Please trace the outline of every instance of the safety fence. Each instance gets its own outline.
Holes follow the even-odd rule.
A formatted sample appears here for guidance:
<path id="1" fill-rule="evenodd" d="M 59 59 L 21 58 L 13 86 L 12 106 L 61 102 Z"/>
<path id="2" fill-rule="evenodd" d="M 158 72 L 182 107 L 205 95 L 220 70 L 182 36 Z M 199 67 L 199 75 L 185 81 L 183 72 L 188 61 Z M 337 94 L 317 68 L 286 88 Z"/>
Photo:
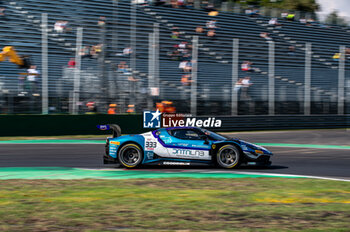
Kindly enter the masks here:
<path id="1" fill-rule="evenodd" d="M 19 55 L 30 55 L 35 71 L 21 70 L 9 62 L 2 62 L 0 73 L 0 114 L 57 114 L 61 113 L 82 114 L 86 112 L 106 113 L 111 105 L 117 105 L 116 113 L 137 112 L 154 109 L 159 102 L 171 102 L 176 111 L 198 115 L 231 115 L 330 114 L 350 114 L 350 85 L 349 72 L 350 49 L 343 43 L 350 38 L 346 28 L 338 27 L 326 27 L 316 24 L 305 24 L 296 20 L 281 19 L 271 22 L 271 17 L 284 13 L 274 10 L 260 9 L 260 14 L 256 16 L 247 15 L 246 8 L 237 4 L 224 3 L 218 15 L 212 16 L 200 7 L 200 1 L 194 1 L 194 9 L 183 9 L 141 4 L 130 4 L 130 0 L 106 1 L 86 1 L 82 4 L 58 4 L 54 9 L 49 1 L 35 0 L 5 2 L 7 20 L 0 29 L 3 36 L 0 43 L 14 46 Z M 67 29 L 63 32 L 54 27 L 68 19 Z M 22 42 L 13 39 L 23 38 Z M 38 71 L 38 76 L 31 73 Z M 98 18 L 103 13 L 104 17 Z"/>

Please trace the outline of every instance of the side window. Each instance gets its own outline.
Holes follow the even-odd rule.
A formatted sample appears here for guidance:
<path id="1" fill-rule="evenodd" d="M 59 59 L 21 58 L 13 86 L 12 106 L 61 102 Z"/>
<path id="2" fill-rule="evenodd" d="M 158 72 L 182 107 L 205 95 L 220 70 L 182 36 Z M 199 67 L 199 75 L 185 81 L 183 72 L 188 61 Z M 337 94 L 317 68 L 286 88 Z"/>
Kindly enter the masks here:
<path id="1" fill-rule="evenodd" d="M 187 140 L 201 140 L 200 135 L 197 131 L 190 129 L 176 129 L 171 131 L 171 135 L 177 138 Z"/>

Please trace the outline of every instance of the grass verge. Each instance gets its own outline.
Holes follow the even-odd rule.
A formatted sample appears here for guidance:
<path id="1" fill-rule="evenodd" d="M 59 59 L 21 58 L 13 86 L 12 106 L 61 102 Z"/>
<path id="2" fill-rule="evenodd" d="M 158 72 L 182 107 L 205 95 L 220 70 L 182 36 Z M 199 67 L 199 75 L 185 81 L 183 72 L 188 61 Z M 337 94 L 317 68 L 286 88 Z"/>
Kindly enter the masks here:
<path id="1" fill-rule="evenodd" d="M 263 179 L 184 179 L 154 179 L 114 180 L 12 180 L 0 181 L 0 231 L 156 231 L 282 231 L 350 231 L 350 183 L 344 182 L 303 179 Z"/>

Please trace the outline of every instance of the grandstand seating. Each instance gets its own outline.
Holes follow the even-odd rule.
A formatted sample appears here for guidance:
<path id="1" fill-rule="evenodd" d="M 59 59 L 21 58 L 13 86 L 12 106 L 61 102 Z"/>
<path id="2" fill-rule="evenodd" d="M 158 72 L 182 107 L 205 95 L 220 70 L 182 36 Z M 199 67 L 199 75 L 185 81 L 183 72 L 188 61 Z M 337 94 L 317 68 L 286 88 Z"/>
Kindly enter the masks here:
<path id="1" fill-rule="evenodd" d="M 333 54 L 339 51 L 339 45 L 346 45 L 350 38 L 349 32 L 341 28 L 330 28 L 308 27 L 297 22 L 281 21 L 282 27 L 271 28 L 267 23 L 269 19 L 264 17 L 252 18 L 245 15 L 222 12 L 214 18 L 218 21 L 217 37 L 209 40 L 205 35 L 199 35 L 198 96 L 199 101 L 230 101 L 231 81 L 232 38 L 240 39 L 239 63 L 249 59 L 259 71 L 254 73 L 239 72 L 239 77 L 251 76 L 254 84 L 250 89 L 250 96 L 256 101 L 263 102 L 267 100 L 268 82 L 268 43 L 259 36 L 260 32 L 269 32 L 275 43 L 276 51 L 275 79 L 276 83 L 276 101 L 300 101 L 304 82 L 305 42 L 311 42 L 313 50 L 312 63 L 312 94 L 315 99 L 321 98 L 323 102 L 334 100 L 337 86 L 337 63 L 332 60 Z M 121 61 L 129 61 L 130 57 L 116 56 L 116 53 L 121 53 L 123 48 L 130 46 L 131 37 L 130 28 L 130 18 L 131 6 L 128 0 L 120 0 L 115 2 L 111 0 L 50 1 L 46 0 L 10 0 L 4 5 L 7 9 L 7 20 L 2 22 L 0 42 L 0 46 L 11 45 L 21 54 L 31 55 L 33 62 L 41 68 L 41 13 L 48 13 L 49 33 L 49 89 L 51 97 L 62 97 L 62 92 L 67 98 L 72 88 L 72 81 L 62 81 L 63 74 L 70 57 L 75 57 L 76 29 L 81 26 L 84 28 L 84 36 L 83 45 L 96 45 L 102 40 L 101 27 L 96 24 L 100 16 L 107 17 L 106 36 L 107 54 L 105 63 L 107 79 L 113 90 L 121 94 L 127 95 L 131 92 L 118 84 L 123 76 L 117 74 L 117 64 Z M 182 41 L 190 42 L 197 26 L 205 26 L 206 21 L 212 19 L 206 12 L 192 9 L 174 9 L 158 6 L 137 6 L 136 38 L 137 48 L 136 52 L 137 62 L 133 72 L 141 80 L 137 83 L 140 101 L 147 85 L 148 61 L 148 35 L 153 32 L 154 23 L 159 23 L 160 39 L 160 54 L 159 67 L 161 90 L 161 98 L 169 100 L 181 100 L 188 99 L 189 89 L 181 86 L 180 80 L 182 73 L 178 67 L 179 61 L 171 61 L 166 53 L 172 50 L 174 45 Z M 2 88 L 16 94 L 18 89 L 18 75 L 19 71 L 15 65 L 3 62 L 0 71 L 0 82 L 3 82 Z M 100 70 L 101 62 L 97 59 L 84 58 L 82 62 L 83 78 L 88 78 L 82 83 L 87 85 L 93 78 L 95 84 L 102 86 L 102 75 Z M 57 20 L 67 20 L 70 31 L 58 35 L 52 28 Z M 178 27 L 181 32 L 180 39 L 171 39 L 172 26 Z M 86 101 L 96 96 L 95 92 L 85 88 L 81 90 L 92 93 L 86 95 Z M 291 43 L 297 47 L 293 56 L 287 54 Z M 110 92 L 109 97 L 119 97 Z M 98 95 L 106 94 L 101 91 Z"/>

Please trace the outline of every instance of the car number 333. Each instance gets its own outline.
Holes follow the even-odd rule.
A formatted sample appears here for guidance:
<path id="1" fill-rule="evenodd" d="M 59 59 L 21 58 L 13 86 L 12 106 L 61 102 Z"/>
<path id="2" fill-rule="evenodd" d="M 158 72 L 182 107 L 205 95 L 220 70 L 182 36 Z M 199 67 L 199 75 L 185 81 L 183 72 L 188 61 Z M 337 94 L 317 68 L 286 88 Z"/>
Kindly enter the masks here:
<path id="1" fill-rule="evenodd" d="M 157 142 L 152 142 L 146 141 L 145 143 L 145 147 L 148 148 L 156 148 L 157 146 Z"/>

